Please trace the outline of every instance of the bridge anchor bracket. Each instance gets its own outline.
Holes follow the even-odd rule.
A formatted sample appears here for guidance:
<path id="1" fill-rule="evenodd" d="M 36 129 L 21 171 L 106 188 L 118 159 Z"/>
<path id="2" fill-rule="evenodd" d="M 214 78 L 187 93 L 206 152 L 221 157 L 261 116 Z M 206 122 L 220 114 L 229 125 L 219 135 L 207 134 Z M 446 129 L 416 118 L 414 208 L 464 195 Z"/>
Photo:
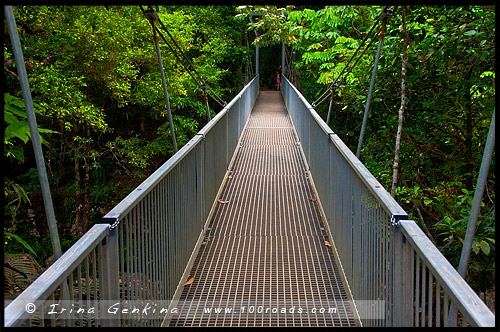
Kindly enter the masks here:
<path id="1" fill-rule="evenodd" d="M 114 229 L 119 225 L 120 221 L 118 217 L 103 217 L 102 219 L 103 223 L 109 223 L 110 229 L 110 230 Z"/>
<path id="2" fill-rule="evenodd" d="M 398 226 L 400 220 L 406 220 L 408 219 L 408 215 L 404 214 L 395 214 L 391 215 L 391 225 L 394 226 Z"/>

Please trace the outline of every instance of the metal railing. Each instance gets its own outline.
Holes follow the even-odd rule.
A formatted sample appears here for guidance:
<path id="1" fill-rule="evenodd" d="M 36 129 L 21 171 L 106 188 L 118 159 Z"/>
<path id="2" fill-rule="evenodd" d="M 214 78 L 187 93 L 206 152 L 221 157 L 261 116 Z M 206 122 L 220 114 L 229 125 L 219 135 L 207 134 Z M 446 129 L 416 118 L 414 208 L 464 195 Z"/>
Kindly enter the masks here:
<path id="1" fill-rule="evenodd" d="M 5 326 L 37 325 L 46 326 L 160 326 L 168 312 L 169 305 L 180 295 L 179 291 L 187 276 L 188 264 L 195 253 L 204 233 L 205 222 L 210 215 L 239 140 L 259 92 L 259 77 L 257 76 L 194 137 L 189 142 L 102 218 L 105 223 L 96 225 L 88 232 L 30 286 L 5 308 Z M 34 310 L 30 304 L 42 304 L 47 310 Z M 47 319 L 47 312 L 58 311 Z M 54 301 L 60 304 L 50 307 Z"/>
<path id="2" fill-rule="evenodd" d="M 282 81 L 282 91 L 284 100 L 293 122 L 315 185 L 324 214 L 348 285 L 363 326 L 443 326 L 449 323 L 448 317 L 449 301 L 453 301 L 458 308 L 458 314 L 461 325 L 480 326 L 495 326 L 494 316 L 482 301 L 413 221 L 407 221 L 408 215 L 333 131 L 326 124 L 297 89 L 284 77 Z"/>
<path id="3" fill-rule="evenodd" d="M 105 241 L 109 233 L 109 225 L 103 224 L 95 225 L 13 301 L 4 310 L 4 323 L 6 327 L 19 326 L 24 323 L 25 326 L 92 326 L 101 325 L 103 311 L 99 309 L 100 300 L 108 300 L 110 295 L 104 287 L 109 279 L 109 268 L 112 263 L 111 258 L 107 253 L 109 248 Z M 70 309 L 72 304 L 74 309 L 82 308 L 84 311 L 75 316 L 69 317 L 69 310 L 63 312 L 61 308 Z M 76 302 L 77 308 L 73 306 Z M 92 307 L 96 309 L 90 311 Z"/>

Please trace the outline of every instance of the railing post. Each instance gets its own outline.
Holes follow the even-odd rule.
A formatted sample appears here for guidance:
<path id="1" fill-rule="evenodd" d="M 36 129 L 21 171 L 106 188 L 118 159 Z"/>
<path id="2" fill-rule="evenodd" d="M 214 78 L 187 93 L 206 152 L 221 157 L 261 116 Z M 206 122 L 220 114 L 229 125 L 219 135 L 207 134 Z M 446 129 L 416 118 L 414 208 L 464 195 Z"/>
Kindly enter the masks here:
<path id="1" fill-rule="evenodd" d="M 101 300 L 104 305 L 101 309 L 103 314 L 102 326 L 106 327 L 120 327 L 120 311 L 117 311 L 116 314 L 108 312 L 109 306 L 120 301 L 120 289 L 119 266 L 118 232 L 117 227 L 114 228 L 110 229 L 108 236 L 103 240 L 103 255 L 102 259 L 103 269 L 102 268 L 103 274 L 100 279 L 101 284 L 100 288 L 102 292 Z"/>
<path id="2" fill-rule="evenodd" d="M 392 296 L 392 317 L 391 322 L 393 327 L 413 327 L 413 282 L 414 272 L 413 261 L 411 256 L 413 253 L 410 249 L 409 244 L 401 231 L 402 224 L 408 221 L 393 221 L 394 223 L 391 228 L 392 232 L 391 242 L 393 242 L 393 254 L 392 267 L 393 273 Z"/>

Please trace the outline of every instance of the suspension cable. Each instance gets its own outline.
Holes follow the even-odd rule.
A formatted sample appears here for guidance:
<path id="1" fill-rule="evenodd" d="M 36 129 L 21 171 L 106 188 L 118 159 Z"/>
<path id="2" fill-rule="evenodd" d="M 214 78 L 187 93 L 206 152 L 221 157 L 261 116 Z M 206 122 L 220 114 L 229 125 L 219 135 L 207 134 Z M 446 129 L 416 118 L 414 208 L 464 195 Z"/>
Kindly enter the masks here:
<path id="1" fill-rule="evenodd" d="M 340 77 L 340 76 L 343 72 L 348 66 L 348 64 L 344 67 L 342 71 L 337 77 L 334 81 L 312 105 L 314 107 L 318 106 L 319 105 L 329 97 L 329 92 L 332 92 L 341 86 L 345 81 L 356 65 L 370 47 L 373 43 L 376 38 L 371 38 L 370 42 L 368 44 L 360 55 L 354 63 L 344 75 L 340 81 L 338 81 Z M 382 29 L 380 29 L 377 33 L 376 35 L 380 33 Z"/>
<path id="2" fill-rule="evenodd" d="M 176 52 L 165 38 L 161 33 L 155 26 L 154 28 L 154 32 L 158 33 L 159 37 L 160 36 L 171 51 L 178 60 L 186 69 L 189 75 L 192 77 L 196 84 L 200 85 L 199 84 L 198 80 L 193 76 L 191 72 L 185 65 Z M 152 14 L 145 11 L 141 8 L 146 16 L 147 17 Z"/>
<path id="3" fill-rule="evenodd" d="M 388 20 L 393 14 L 396 11 L 386 6 L 382 13 L 380 15 L 377 20 L 378 22 L 382 22 L 382 27 L 378 30 L 379 31 L 375 34 L 379 36 L 379 39 L 383 39 L 385 32 L 386 28 L 386 24 Z M 349 74 L 359 61 L 376 39 L 377 38 L 372 38 L 369 43 L 360 56 L 349 70 L 344 76 L 342 80 L 337 84 L 340 86 L 344 83 L 346 79 L 348 74 Z"/>
<path id="4" fill-rule="evenodd" d="M 311 104 L 315 106 L 320 99 L 324 98 L 325 95 L 328 95 L 329 90 L 331 90 L 336 84 L 336 83 L 340 77 L 349 66 L 350 63 L 356 55 L 370 35 L 378 23 L 380 21 L 376 20 L 364 38 L 358 46 L 356 50 L 352 55 L 342 70 L 331 84 L 322 94 L 316 101 Z M 353 67 L 352 66 L 349 72 L 351 71 Z M 370 39 L 373 41 L 375 38 Z"/>
<path id="5" fill-rule="evenodd" d="M 197 85 L 197 86 L 205 92 L 208 88 L 208 94 L 219 104 L 224 108 L 228 103 L 218 96 L 208 85 L 199 74 L 192 63 L 179 46 L 173 37 L 160 19 L 156 12 L 150 7 L 145 10 L 140 6 L 139 6 L 141 10 L 148 19 L 153 19 L 159 22 L 162 27 L 170 38 L 173 43 L 180 52 L 185 60 L 184 62 L 179 55 L 159 30 L 157 27 L 155 27 L 156 31 L 176 58 L 181 64 Z M 193 71 L 198 78 L 198 79 L 193 75 Z M 189 65 L 192 67 L 192 71 L 189 67 Z"/>
<path id="6" fill-rule="evenodd" d="M 198 86 L 200 84 L 196 78 L 192 75 L 191 71 L 187 67 L 176 51 L 173 48 L 163 35 L 157 28 L 155 25 L 154 30 L 154 32 L 158 33 L 158 34 L 163 40 L 170 50 L 174 55 L 180 63 L 181 63 L 188 73 L 193 79 Z M 151 9 L 144 10 L 141 5 L 140 7 L 146 17 L 150 20 L 153 20 L 158 21 L 158 17 L 156 13 L 153 11 L 148 11 Z"/>
<path id="7" fill-rule="evenodd" d="M 379 16 L 375 21 L 369 31 L 368 31 L 356 50 L 350 58 L 347 63 L 342 70 L 331 84 L 312 104 L 313 108 L 317 106 L 327 99 L 329 97 L 329 93 L 333 91 L 344 83 L 347 77 L 362 57 L 366 52 L 376 38 L 372 37 L 369 43 L 358 58 L 353 65 L 349 67 L 349 65 L 373 31 L 379 22 L 386 20 L 388 17 L 392 15 L 394 11 L 388 7 L 387 5 Z M 379 35 L 383 29 L 381 27 L 374 36 Z M 344 72 L 348 67 L 349 69 L 344 75 Z M 339 80 L 342 76 L 342 78 L 339 82 Z"/>
<path id="8" fill-rule="evenodd" d="M 170 33 L 159 17 L 158 16 L 158 21 L 169 37 L 180 52 L 184 58 L 191 67 L 193 71 L 199 79 L 201 82 L 201 84 L 206 86 L 206 87 L 213 95 L 209 93 L 217 102 L 223 106 L 225 106 L 227 103 L 218 96 L 209 86 L 203 79 L 199 74 L 189 58 L 188 58 L 184 52 Z"/>
<path id="9" fill-rule="evenodd" d="M 248 35 L 248 32 L 245 32 L 246 47 L 247 47 L 245 52 L 246 54 L 246 60 L 249 71 L 250 77 L 254 77 L 252 62 L 250 58 L 250 47 Z"/>

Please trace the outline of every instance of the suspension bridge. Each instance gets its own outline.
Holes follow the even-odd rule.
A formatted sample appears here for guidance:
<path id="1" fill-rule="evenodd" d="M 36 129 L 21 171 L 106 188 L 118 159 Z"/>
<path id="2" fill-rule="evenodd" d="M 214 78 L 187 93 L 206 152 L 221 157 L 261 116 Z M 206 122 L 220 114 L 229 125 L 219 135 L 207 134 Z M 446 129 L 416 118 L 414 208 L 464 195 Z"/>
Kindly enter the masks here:
<path id="1" fill-rule="evenodd" d="M 260 91 L 258 73 L 252 80 L 194 137 L 108 213 L 101 224 L 95 225 L 4 310 L 4 326 L 120 326 L 124 327 L 177 326 L 333 326 L 337 327 L 372 326 L 495 326 L 494 315 L 415 223 L 325 122 L 287 77 L 282 76 L 282 91 Z"/>

